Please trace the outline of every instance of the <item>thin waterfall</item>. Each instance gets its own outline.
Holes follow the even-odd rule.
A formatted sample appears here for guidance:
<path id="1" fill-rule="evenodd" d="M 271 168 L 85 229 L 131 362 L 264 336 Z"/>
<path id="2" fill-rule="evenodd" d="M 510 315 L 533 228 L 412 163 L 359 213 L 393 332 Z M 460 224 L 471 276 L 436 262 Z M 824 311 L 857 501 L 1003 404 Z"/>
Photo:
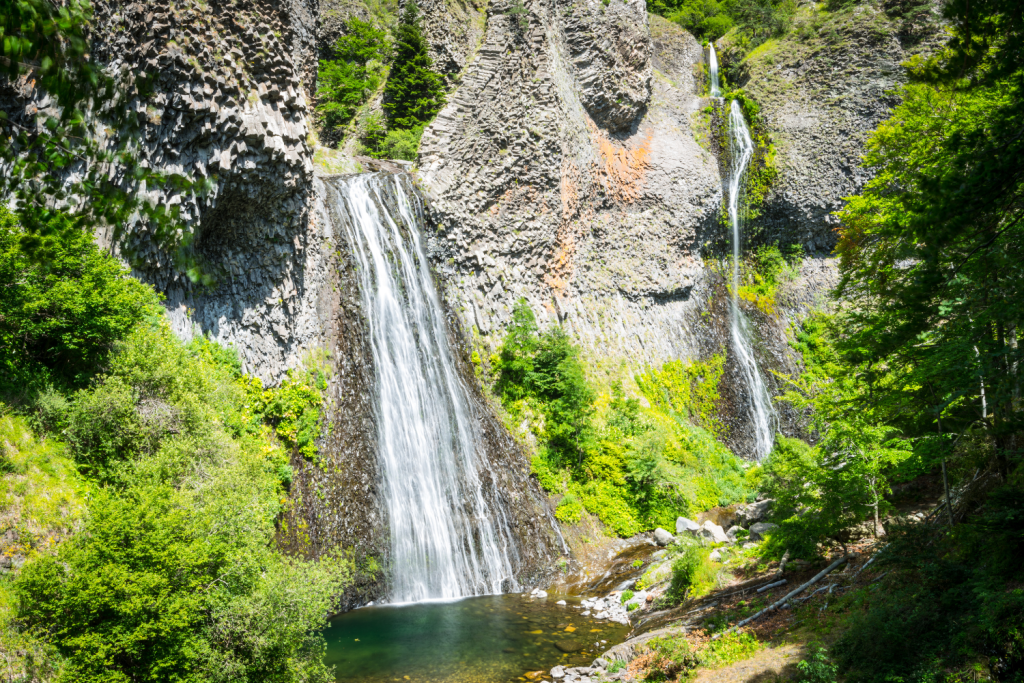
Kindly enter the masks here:
<path id="1" fill-rule="evenodd" d="M 718 70 L 718 65 L 714 44 L 709 42 L 709 47 L 710 53 L 709 60 L 711 97 L 720 97 L 721 93 Z"/>
<path id="2" fill-rule="evenodd" d="M 504 509 L 492 510 L 485 496 L 486 486 L 493 486 L 492 477 L 482 477 L 486 466 L 476 411 L 457 369 L 441 302 L 428 266 L 420 232 L 420 206 L 401 175 L 363 174 L 330 181 L 352 220 L 344 225 L 357 267 L 363 308 L 367 319 L 376 377 L 375 407 L 378 433 L 378 448 L 390 528 L 391 602 L 413 602 L 502 592 L 503 587 L 518 590 L 509 555 L 516 553 Z"/>
<path id="3" fill-rule="evenodd" d="M 729 113 L 730 169 L 728 191 L 728 210 L 732 231 L 733 256 L 731 306 L 731 336 L 736 359 L 748 390 L 749 408 L 754 431 L 754 457 L 759 460 L 766 456 L 772 449 L 777 423 L 777 417 L 772 406 L 772 401 L 754 356 L 750 340 L 751 336 L 748 320 L 739 307 L 740 270 L 742 223 L 739 208 L 739 202 L 745 172 L 753 155 L 754 145 L 747 125 L 737 100 L 732 100 Z M 717 74 L 717 69 L 712 69 L 713 79 Z M 712 47 L 712 64 L 714 65 L 714 52 Z"/>

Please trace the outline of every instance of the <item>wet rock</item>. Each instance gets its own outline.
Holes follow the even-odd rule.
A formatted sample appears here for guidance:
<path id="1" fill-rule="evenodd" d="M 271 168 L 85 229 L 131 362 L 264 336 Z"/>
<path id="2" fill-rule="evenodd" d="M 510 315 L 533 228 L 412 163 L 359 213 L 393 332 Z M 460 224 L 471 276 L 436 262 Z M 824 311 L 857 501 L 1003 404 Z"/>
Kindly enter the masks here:
<path id="1" fill-rule="evenodd" d="M 555 641 L 554 645 L 557 649 L 565 653 L 573 653 L 584 649 L 585 645 L 579 641 L 568 639 Z"/>
<path id="2" fill-rule="evenodd" d="M 764 535 L 768 533 L 772 530 L 778 528 L 778 524 L 759 522 L 750 526 L 750 539 L 754 542 L 759 542 L 764 540 Z"/>
<path id="3" fill-rule="evenodd" d="M 563 606 L 564 606 L 567 604 L 565 600 L 560 600 L 556 602 L 556 605 Z"/>
<path id="4" fill-rule="evenodd" d="M 654 541 L 660 546 L 665 546 L 675 541 L 675 538 L 667 531 L 659 527 L 654 532 Z"/>

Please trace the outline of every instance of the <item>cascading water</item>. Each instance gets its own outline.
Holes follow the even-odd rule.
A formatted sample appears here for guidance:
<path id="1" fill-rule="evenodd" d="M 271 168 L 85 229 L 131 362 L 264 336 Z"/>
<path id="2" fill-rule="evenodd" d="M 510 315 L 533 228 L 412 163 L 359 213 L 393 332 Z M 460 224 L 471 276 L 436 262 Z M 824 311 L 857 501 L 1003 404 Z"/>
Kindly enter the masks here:
<path id="1" fill-rule="evenodd" d="M 741 252 L 742 223 L 739 208 L 739 200 L 743 185 L 743 177 L 753 155 L 754 145 L 747 125 L 737 100 L 732 100 L 729 113 L 730 169 L 728 191 L 728 211 L 732 231 L 733 253 L 731 311 L 731 337 L 737 363 L 748 389 L 749 408 L 754 432 L 754 457 L 759 460 L 767 455 L 772 449 L 777 422 L 770 396 L 754 356 L 750 341 L 749 323 L 740 308 L 738 298 L 740 283 L 739 267 Z M 712 46 L 712 91 L 717 87 L 717 70 Z"/>
<path id="2" fill-rule="evenodd" d="M 711 97 L 720 97 L 721 95 L 718 70 L 718 66 L 714 44 L 709 42 L 709 46 L 710 54 L 709 59 L 710 81 L 710 93 Z"/>
<path id="3" fill-rule="evenodd" d="M 352 220 L 345 225 L 358 270 L 363 309 L 367 317 L 376 377 L 375 407 L 378 433 L 378 448 L 391 535 L 391 602 L 413 602 L 502 592 L 503 587 L 517 589 L 509 554 L 515 552 L 509 527 L 498 504 L 493 511 L 485 496 L 483 443 L 468 391 L 459 375 L 448 336 L 444 313 L 421 242 L 418 200 L 409 192 L 402 177 L 388 174 L 365 174 L 331 181 Z"/>

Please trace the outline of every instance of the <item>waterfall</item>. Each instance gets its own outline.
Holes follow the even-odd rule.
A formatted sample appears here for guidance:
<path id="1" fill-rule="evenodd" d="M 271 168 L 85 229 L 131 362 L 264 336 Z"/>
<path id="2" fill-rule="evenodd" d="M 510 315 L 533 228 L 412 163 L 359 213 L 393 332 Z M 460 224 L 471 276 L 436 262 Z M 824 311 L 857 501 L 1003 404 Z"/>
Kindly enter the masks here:
<path id="1" fill-rule="evenodd" d="M 715 49 L 713 43 L 709 42 L 709 47 L 710 53 L 709 60 L 711 97 L 720 97 L 721 93 L 718 70 L 718 66 Z"/>
<path id="2" fill-rule="evenodd" d="M 351 220 L 344 223 L 357 268 L 362 306 L 367 320 L 376 378 L 375 412 L 378 434 L 378 451 L 390 529 L 390 602 L 413 602 L 502 592 L 503 585 L 517 589 L 508 553 L 515 552 L 509 525 L 497 503 L 493 511 L 484 495 L 495 486 L 486 468 L 476 408 L 457 369 L 443 308 L 428 265 L 420 231 L 422 223 L 419 201 L 407 186 L 410 182 L 403 175 L 365 174 L 329 180 Z"/>
<path id="3" fill-rule="evenodd" d="M 749 406 L 754 432 L 754 457 L 759 460 L 766 456 L 772 449 L 777 422 L 777 417 L 772 406 L 771 398 L 755 359 L 751 345 L 749 323 L 740 308 L 738 299 L 740 284 L 739 266 L 741 254 L 742 224 L 739 209 L 739 197 L 742 190 L 743 176 L 753 155 L 754 145 L 747 125 L 737 100 L 731 100 L 729 118 L 730 161 L 731 167 L 728 180 L 728 211 L 732 232 L 733 254 L 731 312 L 731 339 L 737 362 L 748 389 Z M 712 48 L 712 65 L 714 65 L 714 53 Z M 718 75 L 713 66 L 712 75 Z M 713 80 L 713 89 L 717 86 Z"/>

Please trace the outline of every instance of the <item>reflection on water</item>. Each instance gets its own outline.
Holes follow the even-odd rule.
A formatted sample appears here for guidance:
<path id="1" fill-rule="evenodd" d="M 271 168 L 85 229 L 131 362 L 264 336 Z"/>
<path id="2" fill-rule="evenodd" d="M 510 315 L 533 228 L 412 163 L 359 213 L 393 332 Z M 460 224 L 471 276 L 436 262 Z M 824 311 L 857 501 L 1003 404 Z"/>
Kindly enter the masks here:
<path id="1" fill-rule="evenodd" d="M 624 639 L 629 627 L 579 616 L 582 611 L 573 606 L 579 599 L 565 598 L 570 604 L 557 607 L 555 595 L 544 599 L 527 599 L 517 595 L 496 595 L 449 602 L 424 603 L 406 606 L 362 608 L 334 619 L 325 635 L 328 641 L 327 664 L 336 666 L 336 680 L 346 682 L 418 681 L 464 683 L 493 683 L 518 680 L 525 672 L 549 669 L 558 664 L 569 666 L 587 665 L 603 651 Z"/>

